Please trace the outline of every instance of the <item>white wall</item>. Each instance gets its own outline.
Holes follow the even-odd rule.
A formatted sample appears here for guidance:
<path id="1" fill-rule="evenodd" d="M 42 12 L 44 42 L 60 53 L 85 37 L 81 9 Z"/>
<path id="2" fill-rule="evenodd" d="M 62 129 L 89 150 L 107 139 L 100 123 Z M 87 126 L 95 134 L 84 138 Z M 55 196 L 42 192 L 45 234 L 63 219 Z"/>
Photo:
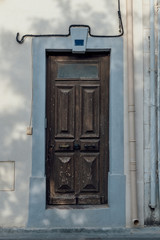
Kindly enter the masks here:
<path id="1" fill-rule="evenodd" d="M 154 71 L 150 69 L 150 0 L 143 0 L 143 21 L 144 27 L 143 31 L 144 39 L 143 47 L 144 61 L 144 216 L 145 224 L 157 224 L 159 225 L 160 218 L 158 192 L 158 180 L 157 183 L 157 203 L 155 209 L 151 209 L 149 205 L 150 205 L 151 197 L 151 171 L 150 150 L 151 149 L 150 142 L 150 123 L 151 125 L 150 118 L 150 108 L 151 104 L 150 97 L 150 70 Z M 157 38 L 158 31 L 157 26 L 157 16 L 158 18 L 157 12 L 158 14 L 157 7 L 157 0 L 154 1 L 155 13 L 155 63 L 157 63 L 157 54 L 158 56 L 157 49 L 158 45 Z M 157 81 L 156 74 L 157 66 L 155 66 L 155 81 Z M 157 139 L 154 140 L 157 141 Z"/>
<path id="2" fill-rule="evenodd" d="M 19 45 L 15 39 L 17 31 L 21 36 L 28 33 L 35 34 L 56 34 L 60 33 L 64 34 L 68 33 L 68 27 L 72 24 L 89 24 L 93 34 L 102 34 L 106 35 L 111 34 L 117 34 L 117 26 L 119 25 L 117 15 L 117 0 L 94 0 L 90 1 L 86 0 L 69 0 L 71 1 L 63 0 L 30 0 L 26 1 L 22 0 L 0 0 L 0 97 L 0 127 L 1 131 L 0 140 L 0 175 L 0 179 L 4 181 L 2 172 L 7 174 L 10 168 L 3 171 L 1 161 L 15 161 L 15 190 L 0 190 L 0 226 L 25 226 L 27 219 L 29 179 L 31 171 L 31 153 L 32 137 L 26 135 L 26 128 L 29 124 L 31 111 L 32 71 L 31 39 L 27 38 L 23 44 Z M 142 4 L 142 0 L 134 0 L 135 52 L 134 50 L 135 58 L 136 104 L 137 144 L 138 174 L 138 198 L 140 203 L 139 208 L 141 225 L 143 222 L 143 150 L 143 91 L 143 75 L 142 71 L 143 63 L 143 58 L 141 54 L 142 46 L 142 38 L 141 33 L 142 29 Z M 128 134 L 127 77 L 126 57 L 124 61 L 125 70 L 124 85 L 124 96 L 125 102 L 124 106 L 125 132 L 125 172 L 127 177 L 126 212 L 127 225 L 130 225 L 130 185 L 129 170 L 128 147 Z M 124 26 L 126 28 L 126 0 L 121 0 L 121 8 Z M 124 37 L 124 57 L 126 54 L 126 31 Z M 138 30 L 136 27 L 138 23 Z M 139 125 L 141 129 L 139 132 Z"/>
<path id="3" fill-rule="evenodd" d="M 150 68 L 149 63 L 150 65 L 150 51 L 149 47 L 150 27 L 150 9 L 149 0 L 147 1 L 143 1 L 144 8 L 143 9 L 144 14 L 143 18 L 144 30 L 143 36 L 144 34 L 144 46 L 143 50 L 144 56 L 144 189 L 145 199 L 144 203 L 145 209 L 145 219 L 147 219 L 150 214 L 149 204 L 150 202 L 150 131 L 150 107 L 149 109 L 150 103 L 150 74 L 149 72 Z"/>

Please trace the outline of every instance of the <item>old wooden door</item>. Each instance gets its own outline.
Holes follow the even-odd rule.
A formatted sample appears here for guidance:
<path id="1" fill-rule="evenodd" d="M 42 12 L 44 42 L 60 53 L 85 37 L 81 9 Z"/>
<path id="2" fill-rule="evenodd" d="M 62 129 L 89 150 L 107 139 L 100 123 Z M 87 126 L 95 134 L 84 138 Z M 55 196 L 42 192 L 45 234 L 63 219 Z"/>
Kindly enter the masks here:
<path id="1" fill-rule="evenodd" d="M 107 203 L 107 184 L 108 162 L 109 155 L 108 151 L 109 138 L 108 140 L 109 122 L 109 54 L 105 53 L 94 53 L 79 55 L 74 55 L 70 54 L 64 55 L 47 53 L 47 96 L 46 115 L 47 119 L 46 144 L 46 164 L 47 186 L 47 204 L 100 204 Z"/>

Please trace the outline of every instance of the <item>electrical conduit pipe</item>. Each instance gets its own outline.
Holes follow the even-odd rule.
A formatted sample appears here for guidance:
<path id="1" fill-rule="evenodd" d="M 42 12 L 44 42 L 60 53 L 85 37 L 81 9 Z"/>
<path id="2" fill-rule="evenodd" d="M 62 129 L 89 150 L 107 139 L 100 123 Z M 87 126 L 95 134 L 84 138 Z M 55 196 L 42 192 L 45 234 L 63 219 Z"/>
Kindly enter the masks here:
<path id="1" fill-rule="evenodd" d="M 126 1 L 127 5 L 127 56 L 128 76 L 128 104 L 129 124 L 129 150 L 130 166 L 130 170 L 131 190 L 131 215 L 132 223 L 135 227 L 139 224 L 137 206 L 137 179 L 136 174 L 137 176 L 136 169 L 136 150 L 135 129 L 135 107 L 134 86 L 134 60 L 133 51 L 134 47 L 133 42 L 133 0 L 128 0 Z"/>

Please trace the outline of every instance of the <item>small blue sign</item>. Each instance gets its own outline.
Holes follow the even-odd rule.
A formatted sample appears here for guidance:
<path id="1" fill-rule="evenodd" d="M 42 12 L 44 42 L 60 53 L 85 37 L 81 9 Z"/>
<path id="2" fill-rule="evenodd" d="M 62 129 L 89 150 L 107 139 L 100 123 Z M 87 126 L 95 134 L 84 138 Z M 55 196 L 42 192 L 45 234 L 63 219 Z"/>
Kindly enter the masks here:
<path id="1" fill-rule="evenodd" d="M 84 46 L 84 40 L 82 39 L 76 39 L 75 42 L 75 46 Z"/>

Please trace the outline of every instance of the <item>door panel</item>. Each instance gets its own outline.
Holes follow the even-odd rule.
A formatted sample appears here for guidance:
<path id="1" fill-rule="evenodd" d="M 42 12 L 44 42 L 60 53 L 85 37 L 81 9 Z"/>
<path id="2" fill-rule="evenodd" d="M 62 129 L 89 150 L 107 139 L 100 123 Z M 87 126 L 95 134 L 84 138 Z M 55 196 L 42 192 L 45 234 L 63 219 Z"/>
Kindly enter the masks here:
<path id="1" fill-rule="evenodd" d="M 74 144 L 74 140 L 70 140 L 66 139 L 68 140 L 55 140 L 55 146 L 54 147 L 56 152 L 59 151 L 68 151 L 66 152 L 70 151 L 73 151 Z"/>
<path id="2" fill-rule="evenodd" d="M 80 102 L 81 120 L 80 124 L 81 134 L 80 138 L 90 138 L 99 137 L 99 85 L 89 85 L 84 86 L 80 86 Z"/>
<path id="3" fill-rule="evenodd" d="M 82 55 L 74 55 L 70 54 L 64 55 L 60 54 L 50 53 L 47 57 L 47 88 L 46 111 L 48 125 L 46 131 L 46 164 L 47 186 L 47 204 L 100 204 L 107 203 L 107 188 L 108 166 L 109 150 L 108 152 L 109 140 L 109 60 L 109 55 L 105 53 L 97 54 L 90 53 Z"/>
<path id="4" fill-rule="evenodd" d="M 85 192 L 99 192 L 99 154 L 86 154 L 86 153 L 80 155 L 80 168 L 79 168 L 81 173 L 80 186 L 80 193 Z"/>
<path id="5" fill-rule="evenodd" d="M 93 141 L 89 140 L 80 140 L 80 144 L 81 148 L 80 146 L 81 151 L 86 151 L 90 152 L 90 151 L 94 152 L 95 151 L 99 151 L 100 140 L 91 140 Z"/>
<path id="6" fill-rule="evenodd" d="M 69 193 L 75 192 L 74 181 L 75 183 L 75 178 L 74 174 L 75 170 L 74 161 L 74 154 L 57 153 L 56 155 L 55 153 L 54 169 L 56 169 L 56 171 L 54 175 L 55 193 L 66 193 L 71 192 Z"/>
<path id="7" fill-rule="evenodd" d="M 55 126 L 56 136 L 54 137 L 69 138 L 74 138 L 74 120 L 75 100 L 75 87 L 73 86 L 59 85 L 61 86 L 57 85 L 55 87 L 55 118 L 56 116 Z"/>
<path id="8" fill-rule="evenodd" d="M 48 203 L 50 205 L 70 205 L 74 204 L 74 206 L 77 202 L 76 198 L 74 194 L 67 194 L 63 193 L 62 195 L 62 193 L 58 195 L 57 193 L 55 196 L 50 195 L 50 197 Z"/>
<path id="9" fill-rule="evenodd" d="M 80 195 L 78 199 L 78 204 L 81 205 L 87 205 L 85 204 L 90 205 L 95 205 L 103 203 L 102 202 L 100 196 L 94 195 L 91 196 L 87 195 Z"/>

